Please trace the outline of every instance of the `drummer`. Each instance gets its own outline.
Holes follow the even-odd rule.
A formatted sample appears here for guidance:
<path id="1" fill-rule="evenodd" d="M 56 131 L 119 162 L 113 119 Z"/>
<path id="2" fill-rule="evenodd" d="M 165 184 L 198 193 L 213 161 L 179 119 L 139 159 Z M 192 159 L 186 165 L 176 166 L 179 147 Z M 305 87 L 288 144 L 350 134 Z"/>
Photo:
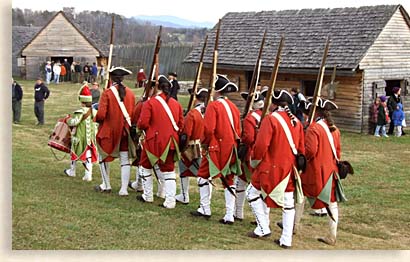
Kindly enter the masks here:
<path id="1" fill-rule="evenodd" d="M 87 84 L 84 84 L 80 89 L 78 98 L 81 104 L 81 108 L 75 111 L 73 115 L 68 118 L 66 122 L 69 126 L 77 128 L 75 132 L 72 132 L 71 161 L 71 166 L 69 169 L 65 169 L 64 172 L 68 177 L 76 177 L 76 161 L 80 160 L 83 162 L 85 169 L 85 174 L 82 179 L 86 181 L 92 181 L 92 163 L 96 162 L 98 158 L 96 146 L 96 136 L 97 124 L 92 120 L 96 114 L 96 110 L 91 107 L 92 103 L 92 94 Z"/>

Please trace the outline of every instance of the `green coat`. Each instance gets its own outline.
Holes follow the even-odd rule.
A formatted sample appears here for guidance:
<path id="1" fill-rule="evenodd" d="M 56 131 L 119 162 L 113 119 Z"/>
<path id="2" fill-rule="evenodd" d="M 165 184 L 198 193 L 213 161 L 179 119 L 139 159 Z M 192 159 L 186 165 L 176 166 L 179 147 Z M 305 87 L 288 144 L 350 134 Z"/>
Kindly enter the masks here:
<path id="1" fill-rule="evenodd" d="M 96 155 L 96 136 L 98 125 L 93 119 L 97 112 L 95 109 L 92 109 L 92 114 L 82 121 L 81 120 L 83 116 L 88 112 L 89 108 L 87 107 L 82 107 L 74 112 L 72 116 L 67 119 L 67 124 L 71 127 L 77 127 L 73 129 L 71 143 L 71 150 L 72 160 L 85 159 L 84 155 L 88 145 L 90 146 Z M 95 160 L 93 156 L 93 163 Z"/>

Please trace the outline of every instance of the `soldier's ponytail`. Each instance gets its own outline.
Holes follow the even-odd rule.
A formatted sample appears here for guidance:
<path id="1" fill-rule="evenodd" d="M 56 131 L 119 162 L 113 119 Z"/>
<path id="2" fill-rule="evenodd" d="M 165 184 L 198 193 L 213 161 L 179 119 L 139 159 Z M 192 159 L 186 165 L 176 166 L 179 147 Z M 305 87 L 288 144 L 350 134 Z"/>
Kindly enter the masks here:
<path id="1" fill-rule="evenodd" d="M 324 118 L 326 121 L 330 131 L 333 132 L 338 128 L 336 127 L 333 119 L 331 115 L 330 111 L 326 110 L 325 109 L 322 113 L 323 120 Z"/>
<path id="2" fill-rule="evenodd" d="M 115 84 L 119 85 L 118 86 L 119 93 L 120 101 L 124 102 L 123 101 L 126 94 L 125 87 L 122 83 L 123 77 L 121 76 L 112 76 L 112 80 Z"/>
<path id="3" fill-rule="evenodd" d="M 297 121 L 296 118 L 291 112 L 287 104 L 284 108 L 289 117 L 290 117 L 292 126 L 296 126 L 297 125 Z"/>

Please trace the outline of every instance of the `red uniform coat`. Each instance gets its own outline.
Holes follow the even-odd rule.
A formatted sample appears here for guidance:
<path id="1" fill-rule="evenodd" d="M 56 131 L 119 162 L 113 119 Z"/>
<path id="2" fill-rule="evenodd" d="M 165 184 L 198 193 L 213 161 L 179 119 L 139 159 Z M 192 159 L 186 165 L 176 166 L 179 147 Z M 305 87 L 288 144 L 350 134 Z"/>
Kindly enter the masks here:
<path id="1" fill-rule="evenodd" d="M 242 171 L 242 175 L 239 177 L 243 180 L 249 182 L 249 179 L 252 173 L 253 169 L 250 165 L 250 160 L 252 151 L 256 138 L 258 132 L 257 128 L 258 128 L 260 118 L 258 120 L 252 115 L 256 113 L 259 117 L 262 115 L 262 110 L 258 109 L 252 112 L 248 113 L 246 117 L 243 119 L 242 126 L 243 130 L 242 131 L 241 142 L 245 144 L 247 148 L 247 153 L 245 157 L 245 161 L 241 164 Z"/>
<path id="2" fill-rule="evenodd" d="M 197 176 L 204 178 L 225 176 L 234 173 L 239 175 L 241 174 L 240 163 L 236 156 L 237 141 L 225 108 L 223 104 L 218 100 L 223 99 L 227 102 L 232 113 L 234 126 L 237 135 L 241 135 L 240 122 L 240 113 L 237 107 L 232 102 L 225 98 L 218 98 L 217 100 L 212 102 L 207 106 L 205 115 L 204 116 L 204 133 L 200 143 L 208 146 L 208 156 L 204 156 Z"/>
<path id="3" fill-rule="evenodd" d="M 295 156 L 292 151 L 285 133 L 279 121 L 273 115 L 267 115 L 262 121 L 255 143 L 254 150 L 252 154 L 252 161 L 260 161 L 252 175 L 251 182 L 254 187 L 261 190 L 265 201 L 268 207 L 283 207 L 283 198 L 284 192 L 292 192 L 295 190 L 294 183 L 294 166 L 296 166 L 296 161 Z M 299 120 L 296 126 L 292 126 L 289 117 L 285 111 L 277 112 L 282 116 L 289 128 L 293 138 L 295 146 L 299 153 L 304 153 L 304 139 L 303 126 Z M 279 184 L 290 174 L 288 183 L 279 188 Z M 270 194 L 276 192 L 276 197 Z"/>
<path id="4" fill-rule="evenodd" d="M 125 119 L 117 101 L 114 95 L 110 89 L 106 89 L 102 94 L 99 103 L 99 108 L 96 116 L 95 117 L 95 121 L 99 123 L 99 127 L 96 138 L 98 148 L 103 160 L 107 162 L 113 161 L 113 159 L 119 157 L 120 145 L 121 140 L 128 142 L 129 137 L 126 129 L 129 130 L 129 127 Z M 126 93 L 123 102 L 129 115 L 132 116 L 133 110 L 134 110 L 135 98 L 133 92 L 127 87 L 125 87 Z M 124 148 L 120 149 L 124 151 Z M 118 86 L 116 86 L 117 90 Z"/>
<path id="5" fill-rule="evenodd" d="M 336 182 L 336 174 L 337 170 L 336 160 L 333 153 L 326 133 L 322 126 L 321 126 L 314 121 L 308 128 L 306 132 L 306 149 L 307 167 L 305 173 L 301 175 L 304 193 L 313 202 L 312 208 L 317 209 L 325 207 L 331 202 L 336 202 L 336 196 L 335 192 Z M 320 195 L 326 184 L 332 176 L 332 183 L 330 195 L 330 202 L 329 199 L 324 202 L 316 198 Z M 338 129 L 331 133 L 333 137 L 337 156 L 340 160 L 341 145 L 340 144 L 340 133 Z"/>
<path id="6" fill-rule="evenodd" d="M 143 145 L 144 150 L 148 157 L 152 166 L 160 159 L 165 162 L 165 160 L 168 154 L 168 150 L 178 150 L 179 134 L 174 128 L 162 104 L 154 96 L 150 99 L 143 103 L 140 117 L 137 125 L 138 129 L 145 131 L 145 137 Z M 184 125 L 183 112 L 181 105 L 177 101 L 170 97 L 167 103 L 170 109 L 174 119 L 179 129 L 182 130 Z M 160 92 L 159 96 L 166 100 L 166 95 Z"/>
<path id="7" fill-rule="evenodd" d="M 202 114 L 200 111 L 203 104 L 198 104 L 195 108 L 191 109 L 187 114 L 185 118 L 183 133 L 187 134 L 187 141 L 191 141 L 199 139 L 201 139 L 202 136 L 204 131 L 204 122 Z M 192 162 L 187 160 L 184 156 L 184 154 L 181 154 L 182 159 L 181 160 L 187 169 L 182 172 L 181 175 L 182 177 L 187 176 L 196 176 L 189 168 L 192 164 Z"/>

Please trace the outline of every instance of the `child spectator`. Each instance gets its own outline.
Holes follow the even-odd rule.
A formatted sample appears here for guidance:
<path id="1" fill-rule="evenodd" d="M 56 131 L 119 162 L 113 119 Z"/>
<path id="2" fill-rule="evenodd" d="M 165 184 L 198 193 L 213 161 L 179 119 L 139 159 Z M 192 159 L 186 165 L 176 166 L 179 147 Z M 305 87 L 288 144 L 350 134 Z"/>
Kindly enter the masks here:
<path id="1" fill-rule="evenodd" d="M 375 131 L 374 136 L 379 137 L 380 137 L 380 130 L 381 128 L 382 132 L 383 137 L 388 137 L 388 135 L 386 133 L 386 128 L 385 126 L 388 122 L 387 116 L 386 101 L 387 100 L 386 96 L 381 96 L 380 99 L 380 103 L 378 107 L 377 124 Z"/>
<path id="2" fill-rule="evenodd" d="M 61 67 L 60 78 L 61 82 L 65 82 L 66 81 L 66 77 L 67 71 L 65 65 L 66 64 L 61 64 L 60 69 Z"/>
<path id="3" fill-rule="evenodd" d="M 374 130 L 374 132 L 377 125 L 378 113 L 378 108 L 380 104 L 380 97 L 376 97 L 375 101 L 374 102 L 371 106 L 370 113 L 371 114 L 370 116 L 371 130 Z"/>
<path id="4" fill-rule="evenodd" d="M 397 103 L 397 106 L 392 115 L 392 120 L 394 124 L 395 135 L 399 138 L 402 134 L 402 125 L 404 117 L 403 106 L 401 102 Z"/>
<path id="5" fill-rule="evenodd" d="M 88 85 L 83 85 L 80 89 L 79 96 L 79 100 L 81 104 L 81 108 L 75 111 L 74 114 L 66 119 L 66 123 L 71 127 L 75 127 L 75 131 L 72 131 L 71 160 L 71 168 L 63 170 L 65 174 L 70 177 L 74 177 L 76 170 L 76 161 L 83 161 L 85 168 L 85 174 L 82 179 L 86 181 L 92 181 L 92 163 L 96 162 L 98 158 L 96 144 L 96 140 L 97 124 L 93 120 L 96 114 L 96 110 L 92 109 L 91 105 L 92 103 L 92 95 Z"/>

